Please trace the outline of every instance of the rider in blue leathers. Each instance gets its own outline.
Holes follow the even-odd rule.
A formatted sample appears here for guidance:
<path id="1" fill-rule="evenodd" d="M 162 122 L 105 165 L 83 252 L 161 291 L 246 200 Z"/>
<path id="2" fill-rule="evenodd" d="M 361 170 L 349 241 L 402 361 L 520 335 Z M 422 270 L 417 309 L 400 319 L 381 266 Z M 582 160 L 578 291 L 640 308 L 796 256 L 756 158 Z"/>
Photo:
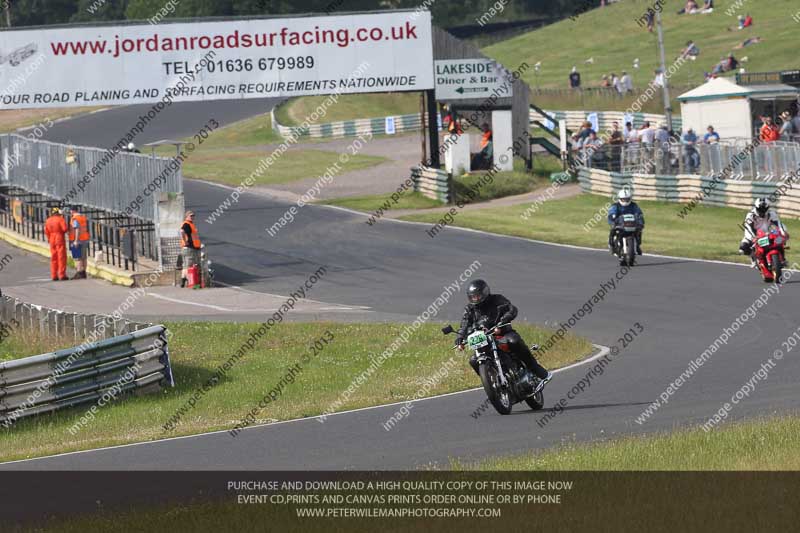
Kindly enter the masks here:
<path id="1" fill-rule="evenodd" d="M 644 226 L 644 218 L 643 213 L 639 206 L 632 200 L 632 194 L 629 189 L 624 188 L 618 192 L 618 201 L 612 205 L 608 211 L 607 221 L 610 226 L 610 231 L 608 240 L 609 248 L 613 254 L 613 242 L 614 228 L 619 217 L 626 214 L 635 214 L 639 223 L 639 229 L 636 234 L 637 244 L 637 254 L 642 255 L 641 247 L 642 237 L 642 233 Z"/>

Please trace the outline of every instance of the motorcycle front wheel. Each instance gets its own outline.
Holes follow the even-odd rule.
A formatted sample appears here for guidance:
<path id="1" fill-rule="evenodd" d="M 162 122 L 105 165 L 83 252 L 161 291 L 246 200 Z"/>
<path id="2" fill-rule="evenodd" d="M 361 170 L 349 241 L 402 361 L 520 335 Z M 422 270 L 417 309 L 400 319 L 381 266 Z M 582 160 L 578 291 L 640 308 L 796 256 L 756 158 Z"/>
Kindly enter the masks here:
<path id="1" fill-rule="evenodd" d="M 507 415 L 511 413 L 512 409 L 511 399 L 508 390 L 502 388 L 499 382 L 496 369 L 488 364 L 482 364 L 479 368 L 480 377 L 486 394 L 496 411 L 502 415 Z"/>
<path id="2" fill-rule="evenodd" d="M 625 237 L 627 248 L 624 259 L 629 267 L 634 265 L 636 253 L 636 248 L 635 239 L 632 237 Z"/>
<path id="3" fill-rule="evenodd" d="M 774 277 L 773 278 L 775 283 L 782 283 L 782 269 L 783 267 L 781 259 L 777 253 L 771 256 L 771 269 Z"/>

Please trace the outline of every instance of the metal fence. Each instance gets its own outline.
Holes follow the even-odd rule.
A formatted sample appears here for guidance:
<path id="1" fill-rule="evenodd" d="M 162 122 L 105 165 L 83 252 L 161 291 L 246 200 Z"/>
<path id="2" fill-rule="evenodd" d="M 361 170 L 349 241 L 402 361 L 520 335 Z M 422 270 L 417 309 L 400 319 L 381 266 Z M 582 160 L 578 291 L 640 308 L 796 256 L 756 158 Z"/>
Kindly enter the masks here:
<path id="1" fill-rule="evenodd" d="M 49 334 L 60 331 L 60 336 L 68 338 L 70 332 L 75 334 L 75 339 L 96 338 L 104 339 L 94 342 L 85 342 L 77 347 L 0 363 L 0 424 L 7 427 L 18 419 L 83 404 L 95 403 L 104 398 L 108 401 L 127 395 L 155 392 L 166 386 L 174 386 L 168 348 L 166 328 L 161 325 L 119 324 L 120 328 L 137 328 L 129 333 L 120 334 L 114 318 L 97 315 L 84 315 L 65 313 L 28 304 L 4 295 L 0 300 L 0 312 L 4 324 L 36 333 Z M 114 326 L 106 328 L 107 318 Z M 118 335 L 107 339 L 110 333 Z"/>
<path id="2" fill-rule="evenodd" d="M 581 147 L 575 153 L 582 166 L 629 174 L 668 175 L 690 175 L 715 176 L 724 175 L 725 179 L 740 180 L 769 181 L 781 180 L 800 171 L 800 144 L 780 141 L 755 146 L 753 142 L 741 138 L 712 144 L 688 145 L 673 141 L 664 143 L 647 144 L 637 143 L 625 145 L 603 145 L 599 147 Z"/>
<path id="3" fill-rule="evenodd" d="M 92 209 L 84 209 L 82 213 L 87 216 L 90 237 L 88 255 L 123 270 L 137 271 L 141 257 L 158 262 L 158 242 L 154 223 Z M 59 201 L 14 187 L 0 187 L 0 227 L 6 228 L 32 240 L 48 242 L 43 228 L 53 206 L 58 205 Z M 65 218 L 69 221 L 69 213 L 65 213 Z"/>
<path id="4" fill-rule="evenodd" d="M 84 147 L 78 147 L 38 140 L 32 140 L 16 134 L 2 134 L 0 138 L 0 185 L 10 185 L 70 203 L 74 203 L 119 214 L 124 214 L 148 221 L 156 221 L 157 204 L 159 192 L 182 193 L 182 178 L 180 165 L 175 164 L 175 159 L 155 157 L 139 154 Z"/>

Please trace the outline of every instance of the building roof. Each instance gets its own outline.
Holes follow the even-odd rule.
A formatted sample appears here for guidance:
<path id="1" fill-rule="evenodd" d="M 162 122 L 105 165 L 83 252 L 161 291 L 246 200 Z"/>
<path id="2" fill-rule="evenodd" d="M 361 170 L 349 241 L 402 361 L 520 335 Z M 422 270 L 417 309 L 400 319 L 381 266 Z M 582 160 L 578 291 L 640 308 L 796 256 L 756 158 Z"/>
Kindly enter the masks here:
<path id="1" fill-rule="evenodd" d="M 749 96 L 752 92 L 752 88 L 740 86 L 734 82 L 727 78 L 720 77 L 712 79 L 700 86 L 681 95 L 677 98 L 682 101 L 703 100 L 737 97 L 744 97 Z"/>
<path id="2" fill-rule="evenodd" d="M 711 80 L 702 85 L 683 94 L 677 98 L 681 101 L 691 101 L 725 99 L 740 97 L 745 97 L 758 99 L 773 98 L 783 96 L 795 96 L 800 94 L 800 90 L 794 87 L 783 84 L 776 84 L 741 86 L 737 84 L 728 78 L 720 77 Z"/>
<path id="3" fill-rule="evenodd" d="M 766 84 L 764 85 L 750 85 L 746 87 L 753 92 L 748 96 L 751 98 L 760 99 L 780 97 L 788 97 L 793 98 L 800 94 L 800 89 L 786 84 Z"/>

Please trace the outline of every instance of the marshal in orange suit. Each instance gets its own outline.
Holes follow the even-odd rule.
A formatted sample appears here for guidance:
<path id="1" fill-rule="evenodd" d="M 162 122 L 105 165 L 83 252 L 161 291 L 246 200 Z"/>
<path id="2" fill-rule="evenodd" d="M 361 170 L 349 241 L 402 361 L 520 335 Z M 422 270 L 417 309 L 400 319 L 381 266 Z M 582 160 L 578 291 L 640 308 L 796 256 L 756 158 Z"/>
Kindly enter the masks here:
<path id="1" fill-rule="evenodd" d="M 67 265 L 66 244 L 66 240 L 65 235 L 68 230 L 68 226 L 59 208 L 53 208 L 50 216 L 45 223 L 45 234 L 50 245 L 51 261 L 51 277 L 53 281 L 63 280 L 67 280 L 66 269 Z"/>

